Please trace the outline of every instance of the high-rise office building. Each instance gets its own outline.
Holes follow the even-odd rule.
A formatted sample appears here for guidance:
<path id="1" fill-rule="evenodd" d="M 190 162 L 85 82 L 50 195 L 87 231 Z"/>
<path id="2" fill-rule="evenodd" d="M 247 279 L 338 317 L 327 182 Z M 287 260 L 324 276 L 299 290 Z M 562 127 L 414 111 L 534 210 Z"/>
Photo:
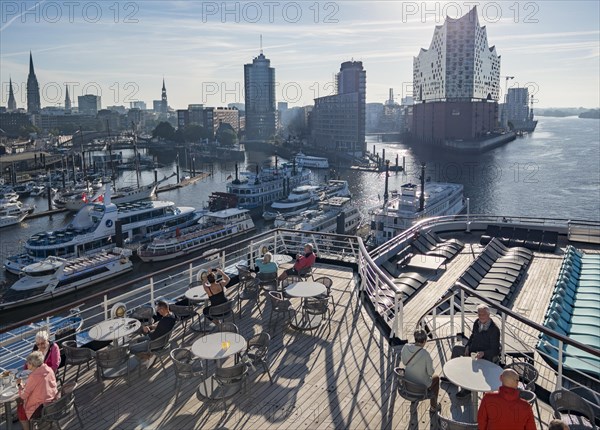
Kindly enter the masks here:
<path id="1" fill-rule="evenodd" d="M 17 110 L 16 100 L 15 99 L 13 91 L 12 82 L 12 80 L 9 76 L 9 93 L 8 100 L 7 109 L 9 112 Z"/>
<path id="2" fill-rule="evenodd" d="M 341 64 L 340 72 L 336 76 L 336 90 L 337 94 L 315 99 L 315 105 L 311 115 L 311 131 L 313 140 L 318 146 L 330 151 L 339 151 L 359 156 L 366 151 L 365 131 L 366 111 L 366 74 L 361 61 L 348 61 Z"/>
<path id="3" fill-rule="evenodd" d="M 414 96 L 412 134 L 415 139 L 425 143 L 440 144 L 448 140 L 467 140 L 479 138 L 494 130 L 497 123 L 500 82 L 500 58 L 494 46 L 489 48 L 485 26 L 480 26 L 476 6 L 465 15 L 457 19 L 447 18 L 443 25 L 436 26 L 429 49 L 422 49 L 413 61 L 413 98 Z"/>
<path id="4" fill-rule="evenodd" d="M 78 111 L 80 115 L 87 115 L 96 116 L 98 112 L 101 108 L 101 97 L 94 95 L 88 94 L 86 95 L 78 96 Z"/>
<path id="5" fill-rule="evenodd" d="M 275 69 L 270 66 L 270 60 L 265 57 L 261 49 L 260 55 L 254 58 L 252 64 L 244 64 L 245 94 L 245 118 L 246 140 L 268 140 L 276 133 L 276 120 L 277 114 L 275 96 Z"/>
<path id="6" fill-rule="evenodd" d="M 31 51 L 30 51 L 29 73 L 27 83 L 27 113 L 39 113 L 41 109 L 41 103 L 39 85 L 35 74 Z"/>

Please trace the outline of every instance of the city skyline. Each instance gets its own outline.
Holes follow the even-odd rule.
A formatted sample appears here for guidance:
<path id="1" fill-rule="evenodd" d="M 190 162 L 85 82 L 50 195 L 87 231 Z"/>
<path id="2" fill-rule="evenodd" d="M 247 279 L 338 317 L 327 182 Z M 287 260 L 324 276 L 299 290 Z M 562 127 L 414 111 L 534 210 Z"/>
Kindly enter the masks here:
<path id="1" fill-rule="evenodd" d="M 393 87 L 396 100 L 411 93 L 412 61 L 422 47 L 427 49 L 436 25 L 442 25 L 446 14 L 455 17 L 468 11 L 466 4 L 451 2 L 428 3 L 423 10 L 421 2 L 327 2 L 323 3 L 257 2 L 255 9 L 248 8 L 248 3 L 228 3 L 225 11 L 218 2 L 81 3 L 78 9 L 59 2 L 3 2 L 0 32 L 2 94 L 0 104 L 6 106 L 8 98 L 8 82 L 12 79 L 17 106 L 24 109 L 29 49 L 33 54 L 43 107 L 64 104 L 66 84 L 73 100 L 84 93 L 101 94 L 104 107 L 112 105 L 129 106 L 129 101 L 140 100 L 148 104 L 159 98 L 163 75 L 169 89 L 169 105 L 176 110 L 197 102 L 216 107 L 243 101 L 244 74 L 243 66 L 259 54 L 259 35 L 263 33 L 264 51 L 277 70 L 276 100 L 288 102 L 290 106 L 313 104 L 313 99 L 333 93 L 333 73 L 341 62 L 351 60 L 362 61 L 369 73 L 366 102 L 384 102 L 388 97 L 388 89 Z M 599 81 L 598 3 L 582 1 L 559 5 L 555 2 L 513 3 L 479 2 L 479 21 L 486 26 L 489 41 L 501 57 L 501 76 L 516 76 L 509 86 L 527 85 L 537 99 L 536 107 L 583 106 L 590 108 L 598 107 Z"/>

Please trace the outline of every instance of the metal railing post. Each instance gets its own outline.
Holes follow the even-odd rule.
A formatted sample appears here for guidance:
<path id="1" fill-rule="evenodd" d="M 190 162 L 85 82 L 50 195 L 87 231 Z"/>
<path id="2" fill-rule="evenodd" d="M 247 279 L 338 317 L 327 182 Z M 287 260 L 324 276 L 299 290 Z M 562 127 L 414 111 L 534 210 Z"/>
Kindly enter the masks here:
<path id="1" fill-rule="evenodd" d="M 380 298 L 379 279 L 379 274 L 376 273 L 375 276 L 375 286 L 374 284 L 375 289 L 376 307 L 377 312 L 379 312 L 380 302 Z"/>
<path id="2" fill-rule="evenodd" d="M 563 341 L 559 339 L 558 348 L 559 348 L 558 353 L 558 367 L 557 384 L 556 389 L 561 389 L 563 386 Z"/>
<path id="3" fill-rule="evenodd" d="M 460 299 L 461 315 L 461 332 L 464 337 L 465 334 L 465 321 L 464 310 L 465 302 L 464 291 L 461 287 L 460 293 L 461 295 Z"/>
<path id="4" fill-rule="evenodd" d="M 455 297 L 454 293 L 453 293 L 450 298 L 450 315 L 451 335 L 452 339 L 454 340 L 455 333 L 454 326 L 455 308 L 454 310 L 455 304 L 455 302 L 454 297 Z"/>
<path id="5" fill-rule="evenodd" d="M 103 296 L 103 300 L 104 316 L 105 320 L 108 320 L 108 299 L 107 295 L 105 295 Z"/>
<path id="6" fill-rule="evenodd" d="M 435 308 L 433 309 L 433 313 L 432 326 L 433 332 L 436 332 L 437 330 L 437 308 Z"/>
<path id="7" fill-rule="evenodd" d="M 506 351 L 505 343 L 506 323 L 506 315 L 503 311 L 502 313 L 501 320 L 501 355 L 502 361 L 504 364 L 506 356 L 505 349 Z"/>
<path id="8" fill-rule="evenodd" d="M 150 300 L 151 306 L 154 306 L 155 301 L 154 294 L 154 281 L 152 276 L 150 279 L 149 287 L 150 285 Z"/>
<path id="9" fill-rule="evenodd" d="M 190 263 L 189 268 L 189 283 L 190 285 L 193 281 L 193 263 Z"/>

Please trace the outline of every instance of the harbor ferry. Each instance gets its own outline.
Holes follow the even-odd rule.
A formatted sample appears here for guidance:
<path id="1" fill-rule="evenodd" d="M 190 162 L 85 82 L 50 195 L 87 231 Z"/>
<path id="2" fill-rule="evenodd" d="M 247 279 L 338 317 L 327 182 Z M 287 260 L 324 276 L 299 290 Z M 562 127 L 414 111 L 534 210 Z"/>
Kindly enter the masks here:
<path id="1" fill-rule="evenodd" d="M 205 213 L 200 220 L 199 224 L 157 236 L 149 243 L 140 246 L 137 250 L 137 255 L 143 262 L 151 262 L 168 260 L 183 256 L 196 251 L 208 250 L 234 238 L 247 235 L 256 229 L 248 210 L 233 208 L 218 211 Z"/>
<path id="2" fill-rule="evenodd" d="M 319 157 L 306 155 L 300 152 L 295 157 L 295 161 L 298 166 L 306 168 L 323 169 L 329 169 L 329 164 L 328 159 L 324 157 Z"/>
<path id="3" fill-rule="evenodd" d="M 109 252 L 104 251 L 91 255 L 68 260 L 60 257 L 50 256 L 43 260 L 24 267 L 20 277 L 0 298 L 0 311 L 37 303 L 61 296 L 113 278 L 132 270 L 133 266 L 129 258 L 132 254 L 130 250 L 119 248 L 114 248 Z"/>
<path id="4" fill-rule="evenodd" d="M 42 260 L 50 256 L 69 258 L 84 256 L 105 249 L 110 249 L 121 243 L 130 248 L 149 240 L 158 234 L 165 233 L 189 226 L 196 222 L 200 216 L 193 207 L 179 207 L 168 201 L 145 201 L 115 205 L 111 200 L 110 185 L 107 185 L 103 201 L 84 206 L 65 228 L 53 231 L 39 232 L 31 236 L 24 245 L 26 252 L 8 257 L 4 263 L 5 270 L 18 275 L 25 266 Z"/>

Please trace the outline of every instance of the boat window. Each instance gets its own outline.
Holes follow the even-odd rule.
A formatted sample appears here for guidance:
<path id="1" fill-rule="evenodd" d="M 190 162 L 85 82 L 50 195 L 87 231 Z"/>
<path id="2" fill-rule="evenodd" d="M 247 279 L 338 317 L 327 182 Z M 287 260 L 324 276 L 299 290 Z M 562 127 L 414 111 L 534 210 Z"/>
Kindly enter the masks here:
<path id="1" fill-rule="evenodd" d="M 55 273 L 56 271 L 55 267 L 54 269 L 44 270 L 42 271 L 30 272 L 27 274 L 31 277 L 42 277 L 51 275 Z"/>

